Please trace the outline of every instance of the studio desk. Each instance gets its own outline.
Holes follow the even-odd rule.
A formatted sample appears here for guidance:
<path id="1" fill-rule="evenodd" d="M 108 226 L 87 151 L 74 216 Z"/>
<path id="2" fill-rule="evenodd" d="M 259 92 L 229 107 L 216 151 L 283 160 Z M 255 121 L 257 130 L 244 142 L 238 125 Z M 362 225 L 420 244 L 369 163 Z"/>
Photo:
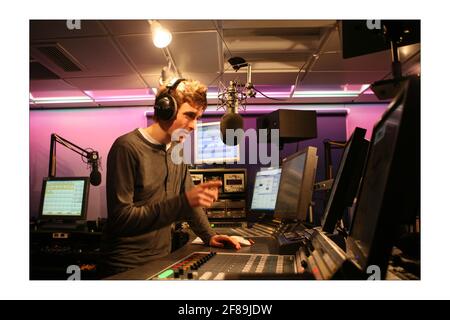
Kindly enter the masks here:
<path id="1" fill-rule="evenodd" d="M 259 237 L 251 238 L 256 242 L 250 246 L 241 246 L 241 250 L 236 250 L 230 247 L 220 248 L 191 243 L 195 236 L 190 234 L 188 243 L 165 257 L 157 259 L 137 268 L 107 278 L 104 280 L 192 280 L 238 280 L 289 279 L 311 279 L 311 275 L 298 275 L 298 268 L 295 264 L 295 255 L 278 255 L 278 249 L 275 238 L 269 237 Z"/>
<path id="2" fill-rule="evenodd" d="M 38 229 L 33 227 L 30 231 L 30 280 L 67 280 L 74 272 L 73 266 L 80 271 L 80 279 L 87 280 L 95 280 L 99 279 L 97 266 L 101 259 L 100 246 L 102 233 L 97 230 L 90 230 L 86 228 L 77 230 L 57 229 L 48 230 Z"/>

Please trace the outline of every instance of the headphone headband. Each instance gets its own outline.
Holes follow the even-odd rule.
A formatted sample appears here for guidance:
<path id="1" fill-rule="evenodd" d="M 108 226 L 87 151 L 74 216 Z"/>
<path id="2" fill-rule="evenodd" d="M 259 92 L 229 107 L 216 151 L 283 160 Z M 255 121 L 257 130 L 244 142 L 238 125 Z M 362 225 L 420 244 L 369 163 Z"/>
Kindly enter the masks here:
<path id="1" fill-rule="evenodd" d="M 166 87 L 168 89 L 168 93 L 170 93 L 171 90 L 176 90 L 176 89 L 180 83 L 186 80 L 187 79 L 181 78 L 177 78 L 173 80 L 176 80 L 174 81 L 172 80 L 173 83 L 168 84 Z"/>

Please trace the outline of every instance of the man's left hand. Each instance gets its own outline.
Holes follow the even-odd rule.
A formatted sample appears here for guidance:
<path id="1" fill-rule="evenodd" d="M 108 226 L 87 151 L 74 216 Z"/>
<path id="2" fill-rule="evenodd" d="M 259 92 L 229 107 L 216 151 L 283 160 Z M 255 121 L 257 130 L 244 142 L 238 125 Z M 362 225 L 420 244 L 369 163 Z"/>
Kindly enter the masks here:
<path id="1" fill-rule="evenodd" d="M 212 237 L 211 238 L 209 244 L 211 246 L 215 247 L 219 247 L 223 248 L 226 244 L 233 246 L 236 250 L 239 250 L 241 247 L 240 243 L 236 240 L 226 235 L 216 235 Z"/>

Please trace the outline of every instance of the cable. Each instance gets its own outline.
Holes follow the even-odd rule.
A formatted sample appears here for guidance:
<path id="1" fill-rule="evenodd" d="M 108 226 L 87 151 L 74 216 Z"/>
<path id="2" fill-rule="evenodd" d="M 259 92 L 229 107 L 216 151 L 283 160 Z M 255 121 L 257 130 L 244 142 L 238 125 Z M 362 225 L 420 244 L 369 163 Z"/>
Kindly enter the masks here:
<path id="1" fill-rule="evenodd" d="M 287 101 L 289 100 L 283 99 L 281 99 L 269 97 L 267 96 L 255 87 L 253 85 L 253 89 L 259 93 L 263 96 L 268 99 L 279 101 Z"/>
<path id="2" fill-rule="evenodd" d="M 300 67 L 296 77 L 295 83 L 294 84 L 294 88 L 292 92 L 291 97 L 292 99 L 292 95 L 295 90 L 296 90 L 298 83 L 299 77 L 301 72 L 305 66 L 307 62 L 306 60 L 301 67 Z"/>

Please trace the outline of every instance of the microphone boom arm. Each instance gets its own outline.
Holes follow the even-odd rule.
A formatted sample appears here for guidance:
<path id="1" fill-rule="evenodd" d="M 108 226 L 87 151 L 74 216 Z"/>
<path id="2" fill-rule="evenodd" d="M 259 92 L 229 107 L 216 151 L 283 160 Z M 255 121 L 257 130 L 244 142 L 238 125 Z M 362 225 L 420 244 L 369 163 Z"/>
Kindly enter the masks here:
<path id="1" fill-rule="evenodd" d="M 51 137 L 50 149 L 49 166 L 49 170 L 48 177 L 56 177 L 56 142 L 57 142 L 69 149 L 80 155 L 90 163 L 94 163 L 99 160 L 99 155 L 97 151 L 88 151 L 52 132 Z"/>

